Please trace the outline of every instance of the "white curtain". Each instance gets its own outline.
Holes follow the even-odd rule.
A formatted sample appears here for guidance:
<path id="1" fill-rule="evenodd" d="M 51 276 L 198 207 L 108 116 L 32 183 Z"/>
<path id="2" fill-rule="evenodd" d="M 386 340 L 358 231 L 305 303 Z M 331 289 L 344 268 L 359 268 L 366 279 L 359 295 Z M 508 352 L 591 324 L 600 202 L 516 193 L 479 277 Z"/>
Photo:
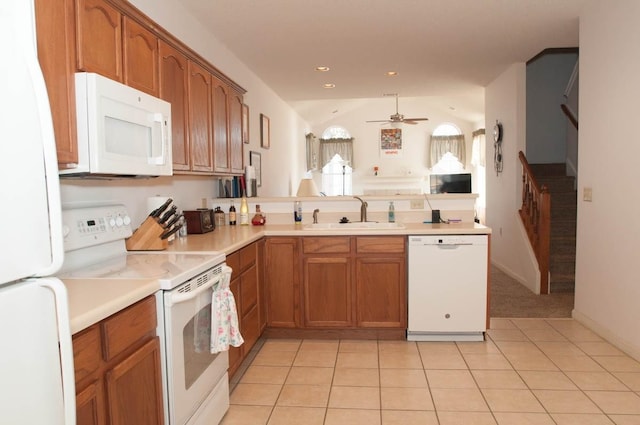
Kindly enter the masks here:
<path id="1" fill-rule="evenodd" d="M 466 163 L 466 151 L 464 135 L 438 136 L 433 136 L 432 134 L 430 141 L 430 148 L 429 152 L 430 156 L 428 162 L 428 167 L 433 168 L 448 151 L 457 158 L 464 167 Z"/>
<path id="2" fill-rule="evenodd" d="M 473 132 L 472 153 L 471 164 L 474 166 L 486 166 L 486 148 L 485 129 L 480 129 Z"/>
<path id="3" fill-rule="evenodd" d="M 332 159 L 335 154 L 339 154 L 344 161 L 347 161 L 351 168 L 355 168 L 353 154 L 353 138 L 340 138 L 322 139 L 319 140 L 319 163 L 323 168 Z"/>

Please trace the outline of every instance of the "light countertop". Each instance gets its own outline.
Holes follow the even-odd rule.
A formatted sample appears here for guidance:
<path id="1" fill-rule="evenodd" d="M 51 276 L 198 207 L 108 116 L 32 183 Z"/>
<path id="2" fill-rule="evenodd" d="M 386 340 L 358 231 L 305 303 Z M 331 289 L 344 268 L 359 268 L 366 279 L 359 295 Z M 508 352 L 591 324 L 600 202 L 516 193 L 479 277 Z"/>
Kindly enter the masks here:
<path id="1" fill-rule="evenodd" d="M 359 230 L 351 229 L 347 231 L 339 229 L 326 230 L 308 229 L 303 225 L 298 225 L 293 224 L 267 224 L 263 226 L 222 226 L 209 233 L 178 238 L 169 244 L 168 251 L 181 252 L 199 252 L 214 251 L 229 254 L 265 236 L 324 236 L 347 235 L 401 235 L 490 234 L 492 230 L 485 226 L 473 223 L 439 224 L 403 223 L 405 227 L 400 229 L 373 229 Z M 146 297 L 155 293 L 161 288 L 155 279 L 63 279 L 68 291 L 72 334 L 74 334 Z"/>

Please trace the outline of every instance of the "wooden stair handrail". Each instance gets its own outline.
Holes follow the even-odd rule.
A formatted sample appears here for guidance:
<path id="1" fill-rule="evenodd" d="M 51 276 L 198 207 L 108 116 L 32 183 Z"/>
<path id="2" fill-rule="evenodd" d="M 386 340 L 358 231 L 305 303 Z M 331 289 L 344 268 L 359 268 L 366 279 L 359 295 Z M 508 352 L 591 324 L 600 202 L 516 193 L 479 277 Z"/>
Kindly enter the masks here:
<path id="1" fill-rule="evenodd" d="M 520 150 L 519 155 L 519 159 L 522 165 L 522 180 L 523 184 L 522 193 L 522 205 L 519 211 L 520 216 L 527 233 L 530 242 L 536 256 L 541 277 L 540 286 L 540 294 L 549 294 L 550 230 L 551 232 L 551 199 L 550 194 L 546 185 L 540 186 L 536 180 L 524 153 Z"/>
<path id="2" fill-rule="evenodd" d="M 574 113 L 568 105 L 563 103 L 562 105 L 561 103 L 561 109 L 575 128 L 578 130 L 578 120 Z"/>

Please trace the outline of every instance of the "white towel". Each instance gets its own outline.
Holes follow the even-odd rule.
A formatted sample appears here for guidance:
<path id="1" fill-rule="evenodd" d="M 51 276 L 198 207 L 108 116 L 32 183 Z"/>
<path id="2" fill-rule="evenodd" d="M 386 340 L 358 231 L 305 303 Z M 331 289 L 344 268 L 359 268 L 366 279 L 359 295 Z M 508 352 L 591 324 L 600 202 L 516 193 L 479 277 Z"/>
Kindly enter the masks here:
<path id="1" fill-rule="evenodd" d="M 229 287 L 231 276 L 231 268 L 227 267 L 219 285 L 213 292 L 211 306 L 211 353 L 215 353 L 228 350 L 230 346 L 239 347 L 244 341 L 239 330 L 237 311 L 234 297 Z"/>

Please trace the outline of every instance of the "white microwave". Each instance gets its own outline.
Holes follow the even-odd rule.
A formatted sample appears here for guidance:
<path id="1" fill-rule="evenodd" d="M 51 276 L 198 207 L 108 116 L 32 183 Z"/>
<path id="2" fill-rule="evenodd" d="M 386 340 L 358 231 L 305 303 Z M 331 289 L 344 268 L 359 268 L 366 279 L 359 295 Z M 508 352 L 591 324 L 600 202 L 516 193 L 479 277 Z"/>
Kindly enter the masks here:
<path id="1" fill-rule="evenodd" d="M 168 102 L 97 74 L 84 72 L 75 74 L 76 105 L 78 144 L 78 164 L 67 164 L 68 168 L 60 171 L 61 177 L 114 177 L 167 176 L 172 175 L 171 118 L 171 106 Z"/>

